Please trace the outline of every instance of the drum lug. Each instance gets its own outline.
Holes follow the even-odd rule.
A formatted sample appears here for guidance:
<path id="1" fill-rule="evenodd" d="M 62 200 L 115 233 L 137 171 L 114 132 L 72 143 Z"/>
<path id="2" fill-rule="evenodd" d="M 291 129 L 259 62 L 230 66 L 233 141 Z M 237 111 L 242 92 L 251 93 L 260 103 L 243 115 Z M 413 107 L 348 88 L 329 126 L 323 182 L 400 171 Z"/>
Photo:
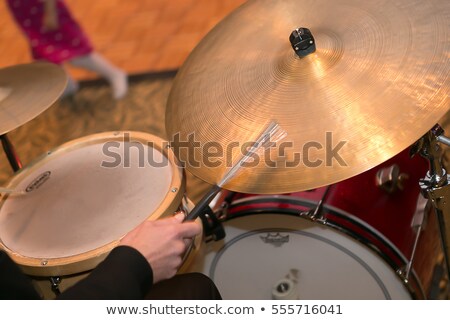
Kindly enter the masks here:
<path id="1" fill-rule="evenodd" d="M 308 211 L 303 211 L 299 213 L 299 216 L 305 218 L 306 218 L 314 222 L 320 223 L 325 225 L 327 223 L 327 219 L 322 216 L 321 211 L 318 215 L 317 207 Z"/>
<path id="2" fill-rule="evenodd" d="M 312 221 L 324 224 L 326 224 L 327 220 L 323 217 L 324 203 L 327 197 L 330 190 L 330 186 L 327 186 L 324 193 L 322 197 L 317 204 L 315 208 L 312 209 L 307 211 L 303 211 L 298 214 L 301 215 L 299 216 L 308 218 Z"/>
<path id="3" fill-rule="evenodd" d="M 403 281 L 407 286 L 409 283 L 409 277 L 407 275 L 407 266 L 403 266 L 402 268 L 396 270 L 397 275 L 400 277 L 401 281 Z"/>
<path id="4" fill-rule="evenodd" d="M 59 287 L 59 286 L 61 283 L 61 278 L 59 277 L 50 277 L 51 288 L 53 292 L 57 295 L 59 295 L 61 293 Z"/>

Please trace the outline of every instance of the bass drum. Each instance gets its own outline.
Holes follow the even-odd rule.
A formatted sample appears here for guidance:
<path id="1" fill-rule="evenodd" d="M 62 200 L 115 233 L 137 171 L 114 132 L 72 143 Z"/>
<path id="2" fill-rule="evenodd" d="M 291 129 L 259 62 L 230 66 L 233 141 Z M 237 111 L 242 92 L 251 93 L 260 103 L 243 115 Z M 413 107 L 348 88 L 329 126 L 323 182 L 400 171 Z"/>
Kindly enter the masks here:
<path id="1" fill-rule="evenodd" d="M 190 271 L 200 271 L 211 277 L 218 287 L 224 299 L 399 299 L 426 298 L 431 287 L 433 274 L 440 250 L 440 241 L 434 214 L 419 196 L 418 178 L 425 175 L 426 163 L 419 158 L 410 160 L 406 151 L 389 161 L 361 175 L 329 187 L 286 195 L 266 195 L 226 194 L 229 200 L 224 210 L 217 211 L 227 235 L 223 240 L 209 243 L 202 248 L 203 252 L 198 256 Z M 384 171 L 390 169 L 393 164 L 397 165 L 403 175 L 403 186 L 398 190 L 384 191 L 377 186 L 376 181 Z M 312 214 L 320 198 L 324 200 L 323 214 L 312 219 Z"/>

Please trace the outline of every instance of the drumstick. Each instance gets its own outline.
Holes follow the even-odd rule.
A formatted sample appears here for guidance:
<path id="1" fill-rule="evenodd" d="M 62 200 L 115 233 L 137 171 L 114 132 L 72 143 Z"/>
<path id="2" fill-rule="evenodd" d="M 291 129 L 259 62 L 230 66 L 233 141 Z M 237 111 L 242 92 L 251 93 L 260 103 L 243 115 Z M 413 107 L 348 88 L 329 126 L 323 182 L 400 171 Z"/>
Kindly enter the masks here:
<path id="1" fill-rule="evenodd" d="M 195 220 L 200 214 L 210 203 L 214 197 L 215 197 L 225 184 L 235 177 L 245 163 L 260 151 L 267 147 L 269 143 L 277 142 L 286 136 L 286 132 L 275 122 L 271 121 L 261 133 L 256 141 L 238 161 L 225 173 L 220 182 L 213 186 L 197 204 L 190 213 L 186 216 L 185 220 Z"/>
<path id="2" fill-rule="evenodd" d="M 22 190 L 17 190 L 1 187 L 0 188 L 0 194 L 24 194 L 27 192 Z"/>

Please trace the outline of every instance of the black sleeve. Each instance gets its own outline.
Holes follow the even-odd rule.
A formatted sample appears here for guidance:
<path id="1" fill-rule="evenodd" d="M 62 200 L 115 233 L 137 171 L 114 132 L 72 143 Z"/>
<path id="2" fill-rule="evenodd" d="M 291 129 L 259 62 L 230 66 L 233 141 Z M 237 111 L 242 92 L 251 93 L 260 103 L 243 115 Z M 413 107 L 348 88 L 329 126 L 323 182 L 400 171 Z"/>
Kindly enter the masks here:
<path id="1" fill-rule="evenodd" d="M 149 264 L 142 254 L 133 248 L 126 246 L 119 246 L 112 250 L 105 260 L 94 269 L 89 276 L 81 281 L 58 296 L 57 299 L 70 299 L 74 300 L 83 299 L 94 299 L 99 300 L 108 299 L 112 300 L 131 299 L 142 299 L 152 286 L 153 280 L 153 275 L 152 270 Z"/>
<path id="2" fill-rule="evenodd" d="M 26 276 L 4 251 L 0 251 L 0 300 L 8 299 L 9 300 L 40 299 L 39 295 L 33 286 L 30 278 Z"/>

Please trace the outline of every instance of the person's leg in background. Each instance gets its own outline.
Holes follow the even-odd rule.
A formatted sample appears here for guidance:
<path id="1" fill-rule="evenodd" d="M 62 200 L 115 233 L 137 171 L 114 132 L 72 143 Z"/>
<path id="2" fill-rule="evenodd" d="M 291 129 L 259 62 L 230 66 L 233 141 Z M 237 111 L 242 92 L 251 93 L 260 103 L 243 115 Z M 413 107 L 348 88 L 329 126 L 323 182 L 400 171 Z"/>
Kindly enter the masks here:
<path id="1" fill-rule="evenodd" d="M 22 30 L 29 43 L 32 55 L 35 60 L 46 61 L 61 65 L 67 62 L 74 66 L 92 71 L 107 79 L 112 88 L 112 94 L 115 99 L 123 98 L 126 94 L 128 89 L 127 77 L 124 71 L 113 65 L 98 53 L 94 49 L 79 23 L 75 20 L 70 11 L 63 0 L 7 0 L 8 6 L 18 25 Z M 79 87 L 78 83 L 68 74 L 69 78 L 68 85 L 63 95 L 64 96 L 75 94 Z"/>
<path id="2" fill-rule="evenodd" d="M 120 99 L 124 97 L 128 90 L 128 86 L 127 75 L 120 69 L 116 67 L 99 54 L 95 52 L 89 54 L 84 56 L 76 57 L 68 61 L 71 65 L 79 68 L 83 68 L 94 72 L 107 79 L 111 86 L 112 90 L 113 97 L 116 99 Z"/>
<path id="3" fill-rule="evenodd" d="M 79 83 L 74 79 L 72 77 L 67 71 L 68 70 L 64 70 L 66 71 L 67 79 L 68 79 L 66 88 L 65 89 L 61 96 L 62 98 L 74 95 L 79 89 Z"/>

